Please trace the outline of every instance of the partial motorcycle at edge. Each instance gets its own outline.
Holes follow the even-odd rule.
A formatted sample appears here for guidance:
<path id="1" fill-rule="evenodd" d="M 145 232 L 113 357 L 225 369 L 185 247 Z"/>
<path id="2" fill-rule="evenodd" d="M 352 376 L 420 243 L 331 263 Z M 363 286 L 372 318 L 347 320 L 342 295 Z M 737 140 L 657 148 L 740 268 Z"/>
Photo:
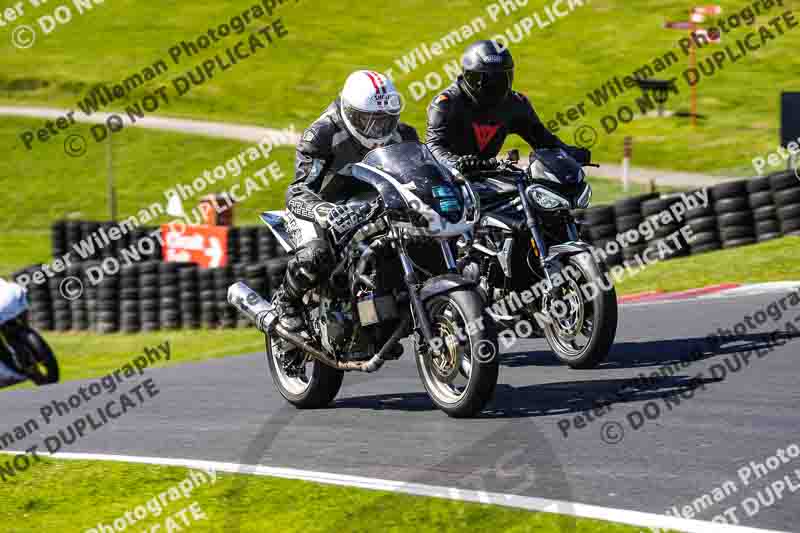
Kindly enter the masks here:
<path id="1" fill-rule="evenodd" d="M 37 385 L 57 383 L 59 379 L 59 366 L 51 348 L 38 332 L 28 324 L 28 309 L 29 305 L 26 291 L 22 286 L 0 279 L 0 384 L 6 386 L 22 382 L 29 379 Z"/>

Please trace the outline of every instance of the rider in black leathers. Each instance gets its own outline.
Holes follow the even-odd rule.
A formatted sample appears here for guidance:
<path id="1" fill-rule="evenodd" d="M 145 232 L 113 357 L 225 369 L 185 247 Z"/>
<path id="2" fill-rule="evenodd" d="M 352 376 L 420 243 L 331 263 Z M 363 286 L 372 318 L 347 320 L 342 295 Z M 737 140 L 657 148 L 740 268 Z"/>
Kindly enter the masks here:
<path id="1" fill-rule="evenodd" d="M 434 98 L 428 109 L 426 143 L 440 162 L 463 171 L 495 167 L 496 159 L 508 134 L 517 134 L 534 148 L 562 148 L 580 162 L 589 163 L 591 155 L 588 149 L 568 146 L 546 128 L 537 115 L 527 97 L 512 90 L 514 63 L 509 51 L 493 41 L 479 41 L 469 46 L 462 57 L 462 73 L 454 83 Z"/>
<path id="2" fill-rule="evenodd" d="M 360 162 L 371 149 L 402 141 L 419 140 L 415 129 L 399 121 L 401 98 L 388 78 L 373 71 L 357 71 L 350 75 L 340 96 L 304 132 L 296 148 L 295 179 L 286 191 L 287 215 L 287 226 L 296 251 L 288 263 L 283 285 L 273 297 L 281 325 L 291 332 L 300 333 L 306 328 L 302 312 L 302 298 L 306 291 L 316 286 L 330 271 L 333 261 L 332 251 L 325 237 L 325 231 L 345 233 L 360 222 L 361 214 L 344 205 L 334 205 L 319 196 L 321 188 L 334 195 L 337 188 L 336 175 L 345 165 Z"/>

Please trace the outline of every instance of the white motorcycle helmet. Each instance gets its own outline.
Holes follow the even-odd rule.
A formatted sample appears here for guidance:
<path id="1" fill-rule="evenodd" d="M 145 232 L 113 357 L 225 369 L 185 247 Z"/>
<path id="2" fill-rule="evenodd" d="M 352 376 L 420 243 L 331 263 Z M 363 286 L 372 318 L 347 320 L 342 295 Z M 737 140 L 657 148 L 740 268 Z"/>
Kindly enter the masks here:
<path id="1" fill-rule="evenodd" d="M 402 106 L 402 96 L 396 89 L 392 81 L 382 74 L 372 71 L 361 70 L 353 73 L 348 77 L 341 93 L 341 112 L 344 123 L 349 132 L 364 146 L 369 149 L 373 149 L 386 145 L 396 131 Z"/>

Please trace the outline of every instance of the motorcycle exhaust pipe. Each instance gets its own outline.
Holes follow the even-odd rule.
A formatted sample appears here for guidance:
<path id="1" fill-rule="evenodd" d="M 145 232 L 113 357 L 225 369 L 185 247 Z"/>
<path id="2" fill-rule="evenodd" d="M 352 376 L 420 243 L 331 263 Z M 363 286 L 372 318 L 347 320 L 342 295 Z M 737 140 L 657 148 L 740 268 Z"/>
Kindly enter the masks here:
<path id="1" fill-rule="evenodd" d="M 227 296 L 228 302 L 236 308 L 255 324 L 256 328 L 266 334 L 270 334 L 274 323 L 277 318 L 277 312 L 272 304 L 250 288 L 244 282 L 237 282 L 229 287 Z"/>
<path id="2" fill-rule="evenodd" d="M 300 336 L 285 330 L 280 324 L 276 323 L 277 313 L 273 305 L 251 289 L 243 282 L 238 282 L 228 288 L 228 302 L 235 307 L 254 323 L 257 329 L 268 335 L 275 335 L 287 341 L 324 364 L 336 369 L 350 371 L 374 372 L 381 368 L 385 361 L 384 357 L 392 346 L 400 339 L 409 322 L 408 317 L 400 324 L 390 339 L 378 353 L 367 362 L 337 361 L 311 344 L 307 340 Z"/>

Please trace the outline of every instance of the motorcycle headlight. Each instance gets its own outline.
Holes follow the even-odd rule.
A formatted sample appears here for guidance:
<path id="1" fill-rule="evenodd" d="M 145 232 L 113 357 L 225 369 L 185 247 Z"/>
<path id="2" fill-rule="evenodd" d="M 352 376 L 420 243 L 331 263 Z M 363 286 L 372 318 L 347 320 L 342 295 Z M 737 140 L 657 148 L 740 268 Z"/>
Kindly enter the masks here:
<path id="1" fill-rule="evenodd" d="M 590 204 L 592 196 L 592 190 L 590 185 L 586 182 L 584 190 L 578 199 L 576 203 L 577 208 L 587 208 Z"/>
<path id="2" fill-rule="evenodd" d="M 539 207 L 546 210 L 565 209 L 570 209 L 570 202 L 562 196 L 541 186 L 533 185 L 527 188 L 527 192 L 528 198 Z"/>

